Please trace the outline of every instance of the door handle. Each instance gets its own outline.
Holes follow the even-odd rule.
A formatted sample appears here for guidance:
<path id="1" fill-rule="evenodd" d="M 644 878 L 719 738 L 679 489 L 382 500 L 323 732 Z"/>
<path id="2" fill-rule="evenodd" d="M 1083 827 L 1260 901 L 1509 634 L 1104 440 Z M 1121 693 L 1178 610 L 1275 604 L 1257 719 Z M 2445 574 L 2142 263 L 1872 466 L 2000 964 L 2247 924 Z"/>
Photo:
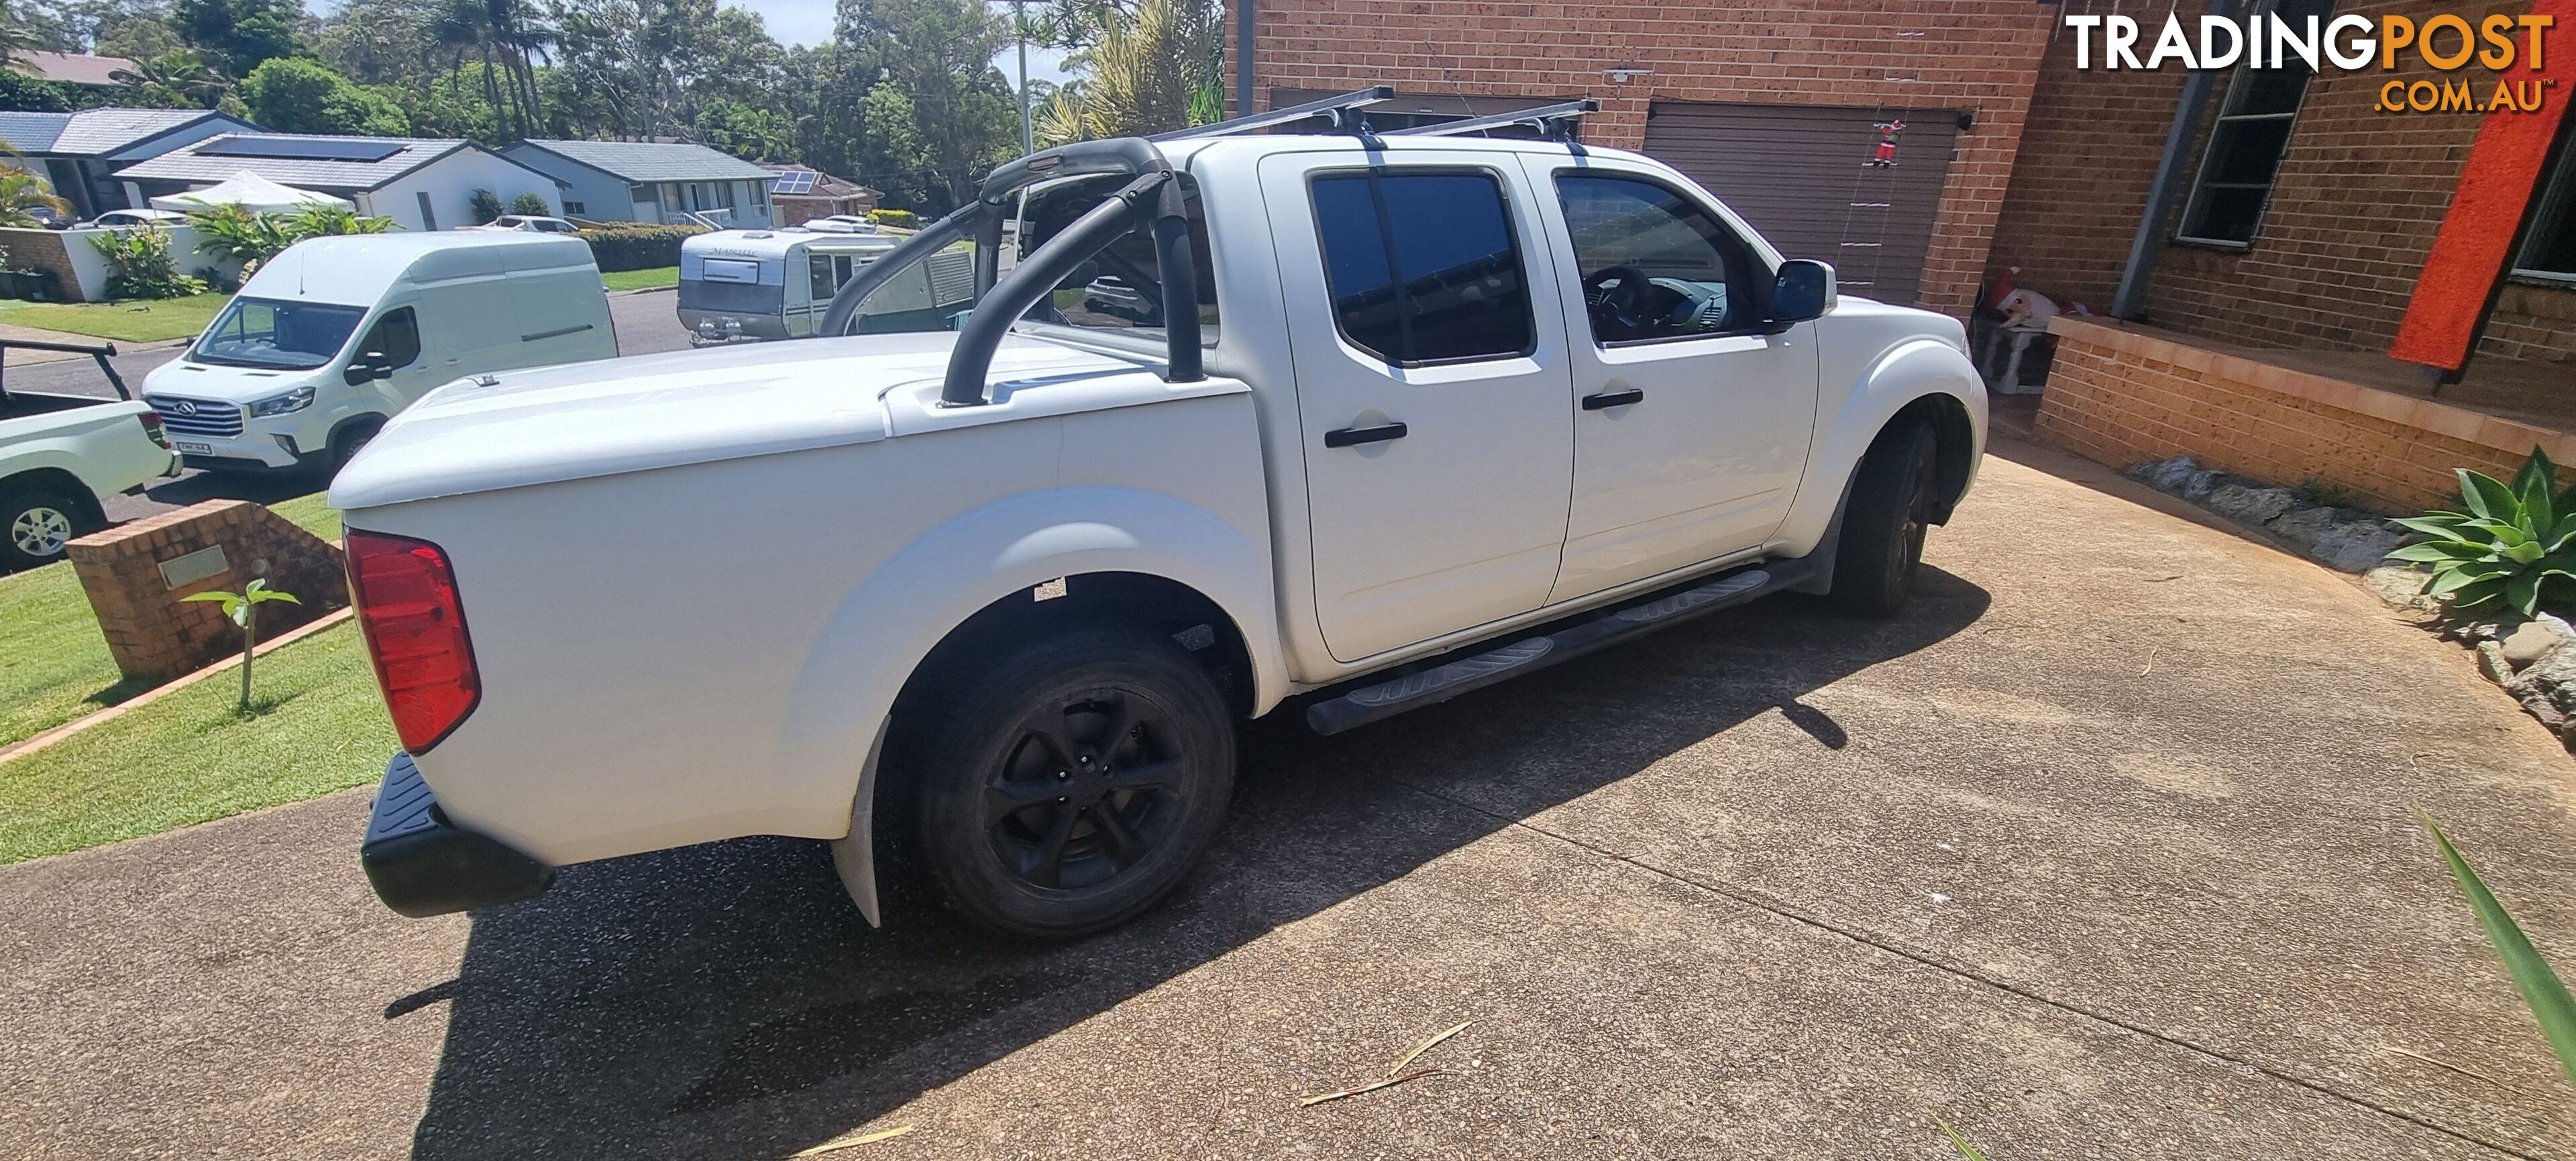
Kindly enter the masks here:
<path id="1" fill-rule="evenodd" d="M 1593 411 L 1634 404 L 1643 401 L 1642 389 L 1628 388 L 1622 390 L 1597 393 L 1583 397 L 1580 404 L 1584 410 Z"/>
<path id="2" fill-rule="evenodd" d="M 1329 448 L 1341 448 L 1404 438 L 1408 433 L 1408 426 L 1400 421 L 1365 427 L 1352 427 L 1327 431 L 1324 435 L 1325 446 Z"/>

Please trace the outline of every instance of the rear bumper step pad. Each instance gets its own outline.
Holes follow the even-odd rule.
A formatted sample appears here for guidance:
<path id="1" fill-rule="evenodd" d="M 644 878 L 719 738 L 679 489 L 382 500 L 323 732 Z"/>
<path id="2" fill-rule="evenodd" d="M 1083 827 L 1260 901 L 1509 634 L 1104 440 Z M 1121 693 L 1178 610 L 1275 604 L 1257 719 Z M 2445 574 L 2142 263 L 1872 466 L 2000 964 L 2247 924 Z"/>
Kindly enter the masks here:
<path id="1" fill-rule="evenodd" d="M 1363 686 L 1306 707 L 1306 724 L 1319 734 L 1334 734 L 1525 674 L 1637 636 L 1804 583 L 1814 570 L 1809 560 L 1795 558 L 1734 571 L 1635 603 L 1590 614 L 1550 633 L 1519 639 L 1446 663 Z"/>
<path id="2" fill-rule="evenodd" d="M 396 913 L 418 918 L 527 899 L 545 891 L 554 883 L 555 869 L 492 837 L 449 822 L 409 754 L 398 752 L 390 761 L 376 797 L 360 854 L 363 868 L 380 899 Z"/>

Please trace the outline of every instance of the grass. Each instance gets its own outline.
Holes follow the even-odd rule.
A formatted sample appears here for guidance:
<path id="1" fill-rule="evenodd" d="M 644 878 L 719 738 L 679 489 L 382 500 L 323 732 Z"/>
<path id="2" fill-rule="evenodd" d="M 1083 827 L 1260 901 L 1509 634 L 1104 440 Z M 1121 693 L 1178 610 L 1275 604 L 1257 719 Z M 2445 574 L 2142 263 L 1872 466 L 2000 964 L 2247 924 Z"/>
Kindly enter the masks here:
<path id="1" fill-rule="evenodd" d="M 675 266 L 603 273 L 602 278 L 608 291 L 626 291 L 652 288 L 676 286 L 679 280 L 679 268 Z"/>
<path id="2" fill-rule="evenodd" d="M 231 298 L 227 293 L 209 293 L 175 299 L 102 303 L 48 303 L 0 302 L 0 323 L 51 330 L 123 342 L 153 342 L 193 337 L 204 329 Z"/>
<path id="3" fill-rule="evenodd" d="M 359 634 L 345 622 L 258 659 L 253 713 L 236 716 L 237 682 L 219 677 L 206 680 L 0 768 L 0 865 L 57 854 L 312 797 L 375 780 L 398 743 L 384 711 Z"/>
<path id="4" fill-rule="evenodd" d="M 127 682 L 117 671 L 84 592 L 71 565 L 67 561 L 0 578 L 0 747 L 13 744 L 96 710 L 120 703 L 152 687 L 148 683 Z M 275 511 L 323 539 L 336 541 L 342 536 L 339 515 L 316 494 L 273 505 Z"/>

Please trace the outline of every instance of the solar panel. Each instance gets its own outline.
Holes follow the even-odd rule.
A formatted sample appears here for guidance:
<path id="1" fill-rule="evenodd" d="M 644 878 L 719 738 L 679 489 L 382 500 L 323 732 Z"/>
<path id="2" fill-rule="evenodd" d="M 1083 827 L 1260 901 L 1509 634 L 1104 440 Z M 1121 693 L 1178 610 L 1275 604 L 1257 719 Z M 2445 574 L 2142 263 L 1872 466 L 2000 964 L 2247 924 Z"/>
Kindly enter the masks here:
<path id="1" fill-rule="evenodd" d="M 811 193 L 820 174 L 812 171 L 791 171 L 782 175 L 772 193 L 792 195 Z"/>
<path id="2" fill-rule="evenodd" d="M 380 161 L 405 149 L 405 142 L 374 139 L 333 139 L 278 135 L 231 135 L 195 151 L 200 156 L 236 157 L 353 162 L 363 163 Z"/>

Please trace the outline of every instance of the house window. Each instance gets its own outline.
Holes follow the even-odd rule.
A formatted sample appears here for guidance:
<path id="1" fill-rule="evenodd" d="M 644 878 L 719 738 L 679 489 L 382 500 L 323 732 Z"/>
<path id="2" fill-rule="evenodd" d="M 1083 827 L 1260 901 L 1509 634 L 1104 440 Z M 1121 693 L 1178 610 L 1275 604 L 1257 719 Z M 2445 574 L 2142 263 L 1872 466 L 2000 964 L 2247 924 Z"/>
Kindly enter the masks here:
<path id="1" fill-rule="evenodd" d="M 439 229 L 428 193 L 420 190 L 416 195 L 417 207 L 420 213 L 424 230 L 435 231 Z"/>
<path id="2" fill-rule="evenodd" d="M 2515 276 L 2576 285 L 2576 149 L 2562 144 L 2556 168 L 2543 188 L 2532 224 L 2514 264 Z"/>
<path id="3" fill-rule="evenodd" d="M 2312 70 L 2294 53 L 2283 51 L 2280 68 L 2239 66 L 2230 84 L 2210 136 L 2177 239 L 2233 247 L 2248 246 L 2255 235 L 2290 137 Z M 2322 25 L 2331 15 L 2332 0 L 2267 0 L 2257 8 L 2258 15 L 2275 16 L 2295 30 L 2303 30 L 2312 16 Z"/>
<path id="4" fill-rule="evenodd" d="M 581 215 L 586 213 L 586 206 L 584 202 L 575 200 L 567 200 L 562 203 L 564 213 L 568 215 Z"/>
<path id="5" fill-rule="evenodd" d="M 1498 182 L 1489 172 L 1373 171 L 1320 175 L 1312 181 L 1312 198 L 1336 320 L 1350 343 L 1391 364 L 1408 366 L 1521 356 L 1533 349 L 1532 307 L 1509 211 Z"/>
<path id="6" fill-rule="evenodd" d="M 716 184 L 719 195 L 721 207 L 729 210 L 735 208 L 737 192 L 736 183 L 728 181 Z"/>

